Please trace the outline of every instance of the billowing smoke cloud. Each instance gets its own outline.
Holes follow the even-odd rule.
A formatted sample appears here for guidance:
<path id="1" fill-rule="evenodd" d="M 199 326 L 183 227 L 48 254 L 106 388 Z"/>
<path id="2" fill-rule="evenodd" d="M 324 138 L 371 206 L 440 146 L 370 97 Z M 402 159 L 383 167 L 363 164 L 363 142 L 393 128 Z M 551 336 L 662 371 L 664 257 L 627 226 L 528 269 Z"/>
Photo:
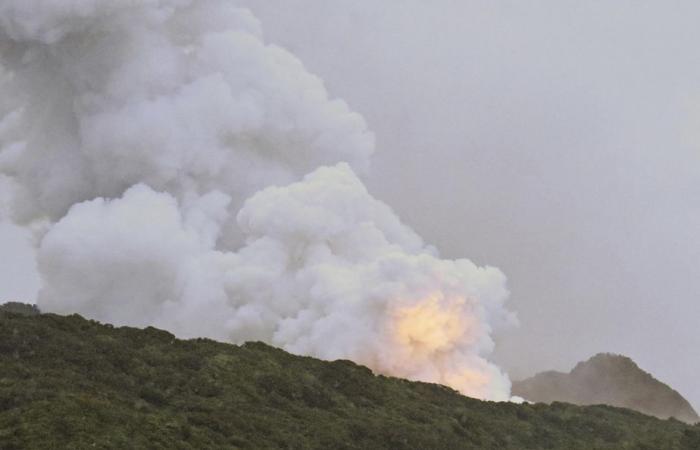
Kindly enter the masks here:
<path id="1" fill-rule="evenodd" d="M 238 208 L 245 197 L 271 183 L 288 183 L 321 165 L 347 160 L 356 170 L 365 168 L 374 143 L 363 119 L 339 100 L 330 101 L 320 79 L 305 71 L 300 61 L 283 49 L 263 44 L 259 24 L 248 11 L 237 9 L 220 0 L 190 1 L 14 1 L 0 4 L 3 39 L 3 60 L 11 75 L 5 77 L 3 96 L 17 92 L 22 110 L 15 109 L 3 119 L 3 171 L 14 177 L 24 191 L 15 206 L 15 217 L 22 222 L 46 215 L 55 220 L 63 215 L 72 204 L 98 196 L 115 197 L 135 183 L 143 182 L 158 190 L 168 190 L 181 200 L 217 189 L 232 197 L 232 211 Z"/>
<path id="2" fill-rule="evenodd" d="M 329 359 L 349 358 L 383 373 L 446 384 L 479 398 L 508 400 L 510 381 L 483 357 L 492 349 L 491 331 L 514 321 L 503 305 L 508 294 L 503 274 L 495 268 L 480 268 L 467 260 L 443 260 L 384 204 L 372 198 L 354 172 L 365 170 L 375 145 L 363 119 L 340 100 L 330 100 L 321 82 L 287 51 L 264 43 L 259 23 L 248 11 L 235 8 L 224 0 L 70 1 L 9 0 L 0 4 L 0 49 L 3 67 L 0 79 L 0 178 L 3 207 L 15 221 L 41 229 L 38 262 L 44 285 L 37 300 L 45 311 L 74 312 L 120 324 L 163 326 L 184 337 L 205 336 L 232 342 L 263 340 L 293 352 Z"/>

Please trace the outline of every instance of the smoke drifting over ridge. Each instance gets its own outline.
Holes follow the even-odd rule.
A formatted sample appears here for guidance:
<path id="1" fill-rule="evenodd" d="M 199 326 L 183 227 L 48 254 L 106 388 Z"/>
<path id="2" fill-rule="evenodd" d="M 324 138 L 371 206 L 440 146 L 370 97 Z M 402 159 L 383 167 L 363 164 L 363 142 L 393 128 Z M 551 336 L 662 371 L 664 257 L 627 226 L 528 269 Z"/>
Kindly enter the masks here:
<path id="1" fill-rule="evenodd" d="M 0 5 L 0 49 L 3 69 L 0 88 L 0 177 L 3 211 L 15 221 L 38 229 L 38 260 L 43 286 L 37 302 L 44 311 L 73 312 L 121 324 L 162 326 L 184 337 L 203 336 L 234 342 L 263 340 L 293 352 L 329 359 L 349 358 L 383 373 L 450 385 L 469 395 L 496 400 L 509 399 L 509 379 L 484 357 L 492 350 L 491 332 L 514 321 L 503 305 L 508 295 L 503 274 L 495 268 L 481 268 L 466 260 L 443 260 L 384 204 L 371 197 L 355 173 L 366 170 L 375 145 L 363 119 L 340 100 L 330 100 L 321 80 L 307 72 L 293 54 L 263 41 L 260 24 L 251 14 L 224 1 L 7 1 Z"/>

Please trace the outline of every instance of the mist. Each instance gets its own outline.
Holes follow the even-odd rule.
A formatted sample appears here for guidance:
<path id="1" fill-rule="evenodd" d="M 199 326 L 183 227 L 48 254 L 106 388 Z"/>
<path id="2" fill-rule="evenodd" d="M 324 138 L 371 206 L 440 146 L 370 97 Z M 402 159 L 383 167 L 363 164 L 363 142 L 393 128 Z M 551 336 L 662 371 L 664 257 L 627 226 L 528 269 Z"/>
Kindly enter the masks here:
<path id="1" fill-rule="evenodd" d="M 700 344 L 698 328 L 700 281 L 695 268 L 700 254 L 699 176 L 700 58 L 693 49 L 700 36 L 696 23 L 700 7 L 693 2 L 658 3 L 618 2 L 514 2 L 399 1 L 369 2 L 292 0 L 283 2 L 234 2 L 249 7 L 264 27 L 266 39 L 286 47 L 322 80 L 331 96 L 342 98 L 363 117 L 376 138 L 376 150 L 365 178 L 370 193 L 393 208 L 404 221 L 446 258 L 468 257 L 477 264 L 498 266 L 509 278 L 509 309 L 516 311 L 521 326 L 495 334 L 494 360 L 515 379 L 543 369 L 569 369 L 574 363 L 600 351 L 624 353 L 698 405 L 700 362 L 691 351 Z M 33 273 L 29 249 L 20 249 L 16 232 L 3 227 L 3 259 L 16 258 L 21 274 Z M 20 296 L 37 290 L 35 275 L 17 277 L 4 272 L 0 284 Z"/>

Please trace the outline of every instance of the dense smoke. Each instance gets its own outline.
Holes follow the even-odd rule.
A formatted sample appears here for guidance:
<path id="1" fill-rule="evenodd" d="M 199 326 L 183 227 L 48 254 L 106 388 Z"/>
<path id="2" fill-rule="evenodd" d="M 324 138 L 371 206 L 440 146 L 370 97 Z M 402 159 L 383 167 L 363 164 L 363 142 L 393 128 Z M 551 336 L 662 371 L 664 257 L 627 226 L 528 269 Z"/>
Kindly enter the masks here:
<path id="1" fill-rule="evenodd" d="M 0 5 L 0 114 L 0 212 L 37 231 L 39 269 L 44 283 L 37 302 L 44 311 L 77 312 L 112 323 L 166 327 L 183 337 L 202 336 L 238 343 L 248 340 L 263 340 L 293 352 L 329 359 L 347 358 L 369 366 L 377 372 L 446 384 L 472 396 L 498 400 L 509 399 L 509 378 L 483 357 L 492 349 L 491 331 L 514 321 L 503 305 L 508 295 L 503 274 L 495 268 L 481 268 L 466 260 L 443 260 L 385 205 L 372 197 L 354 172 L 365 172 L 375 143 L 363 119 L 340 100 L 330 100 L 321 80 L 307 72 L 293 54 L 263 41 L 260 24 L 250 13 L 223 0 L 71 0 L 7 0 Z"/>

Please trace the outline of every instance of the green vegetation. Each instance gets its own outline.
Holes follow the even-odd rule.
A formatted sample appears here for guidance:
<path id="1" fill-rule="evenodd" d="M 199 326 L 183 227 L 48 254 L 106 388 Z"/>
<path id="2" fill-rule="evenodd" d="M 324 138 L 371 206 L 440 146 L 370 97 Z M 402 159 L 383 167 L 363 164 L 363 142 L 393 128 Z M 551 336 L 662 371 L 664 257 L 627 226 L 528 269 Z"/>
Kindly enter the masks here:
<path id="1" fill-rule="evenodd" d="M 0 314 L 5 313 L 11 313 L 23 315 L 32 316 L 40 314 L 40 311 L 36 305 L 27 304 L 18 302 L 8 302 L 0 305 Z"/>
<path id="2" fill-rule="evenodd" d="M 412 449 L 665 449 L 700 449 L 700 428 L 672 420 L 663 421 L 628 410 L 604 406 L 579 407 L 563 403 L 528 405 L 484 402 L 465 397 L 445 387 L 373 375 L 368 369 L 346 361 L 327 362 L 296 356 L 260 343 L 235 346 L 202 339 L 184 341 L 158 329 L 115 328 L 76 316 L 30 315 L 0 313 L 0 449 L 114 448 L 185 449 L 229 448 Z"/>

